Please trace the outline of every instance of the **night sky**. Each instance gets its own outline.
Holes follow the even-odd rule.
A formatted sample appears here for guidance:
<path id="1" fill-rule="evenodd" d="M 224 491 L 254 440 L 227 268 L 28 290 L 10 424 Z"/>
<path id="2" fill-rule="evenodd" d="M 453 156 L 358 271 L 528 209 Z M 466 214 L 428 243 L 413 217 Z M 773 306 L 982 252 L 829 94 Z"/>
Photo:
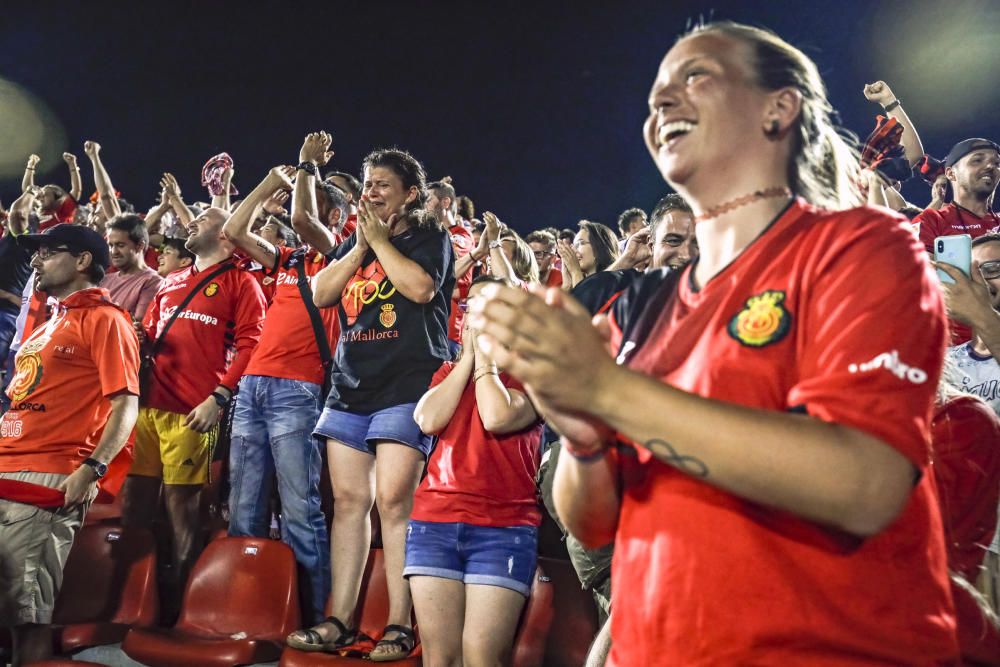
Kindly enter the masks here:
<path id="1" fill-rule="evenodd" d="M 96 139 L 116 188 L 143 211 L 154 203 L 162 170 L 177 174 L 188 202 L 208 198 L 199 184 L 199 168 L 210 155 L 226 150 L 236 159 L 236 185 L 246 194 L 274 164 L 295 163 L 304 133 L 321 128 L 334 134 L 334 167 L 357 174 L 362 157 L 373 147 L 399 146 L 421 159 L 432 179 L 451 174 L 458 190 L 521 231 L 552 225 L 567 228 L 583 217 L 613 225 L 619 211 L 634 205 L 649 210 L 666 189 L 643 146 L 640 128 L 646 113 L 646 96 L 661 57 L 690 20 L 707 15 L 769 26 L 818 61 L 845 126 L 864 136 L 871 129 L 878 106 L 864 101 L 861 91 L 865 82 L 885 77 L 908 109 L 929 152 L 942 157 L 956 140 L 970 136 L 1000 137 L 993 72 L 1000 63 L 995 37 L 1000 7 L 989 3 L 877 2 L 805 3 L 658 3 L 292 3 L 21 3 L 5 8 L 0 31 L 0 76 L 32 93 L 46 105 L 62 129 L 49 132 L 49 155 L 70 147 L 80 158 L 86 194 L 95 189 L 82 141 Z M 7 166 L 0 182 L 0 197 L 6 205 L 17 194 L 26 151 L 14 149 L 10 138 L 18 118 L 7 109 L 0 135 L 0 155 Z M 44 161 L 37 181 L 69 185 L 63 161 Z M 927 189 L 913 183 L 905 191 L 920 206 L 928 201 Z"/>

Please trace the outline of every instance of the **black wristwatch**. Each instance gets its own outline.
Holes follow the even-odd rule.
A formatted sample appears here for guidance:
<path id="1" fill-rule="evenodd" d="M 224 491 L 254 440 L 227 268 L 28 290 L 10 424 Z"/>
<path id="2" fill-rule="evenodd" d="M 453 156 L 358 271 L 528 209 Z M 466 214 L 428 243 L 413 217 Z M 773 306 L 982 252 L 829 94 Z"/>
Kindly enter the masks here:
<path id="1" fill-rule="evenodd" d="M 108 469 L 108 465 L 92 458 L 87 458 L 82 463 L 89 466 L 93 469 L 97 479 L 103 478 L 107 473 Z"/>
<path id="2" fill-rule="evenodd" d="M 296 166 L 296 170 L 303 170 L 311 174 L 318 179 L 319 177 L 319 170 L 316 164 L 312 162 L 305 161 L 300 163 Z"/>
<path id="3" fill-rule="evenodd" d="M 220 408 L 224 408 L 230 403 L 230 399 L 224 396 L 221 392 L 213 391 L 212 396 L 215 401 Z"/>

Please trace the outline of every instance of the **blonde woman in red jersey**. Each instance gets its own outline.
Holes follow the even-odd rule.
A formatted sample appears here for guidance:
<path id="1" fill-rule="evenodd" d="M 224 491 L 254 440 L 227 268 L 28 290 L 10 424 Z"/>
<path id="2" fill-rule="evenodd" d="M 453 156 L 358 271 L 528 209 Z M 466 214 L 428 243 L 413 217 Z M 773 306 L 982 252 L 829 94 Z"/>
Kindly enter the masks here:
<path id="1" fill-rule="evenodd" d="M 941 298 L 921 246 L 896 218 L 876 209 L 855 208 L 851 153 L 836 131 L 817 66 L 802 53 L 768 31 L 729 22 L 701 26 L 678 41 L 662 62 L 652 89 L 643 137 L 662 175 L 694 208 L 700 258 L 678 274 L 653 273 L 630 289 L 615 318 L 590 329 L 586 311 L 557 290 L 532 294 L 491 285 L 471 309 L 470 320 L 486 353 L 523 383 L 546 419 L 563 434 L 569 456 L 559 457 L 554 500 L 566 526 L 588 547 L 615 542 L 611 664 L 891 665 L 948 663 L 958 655 L 939 513 L 928 469 L 930 416 L 944 348 L 945 324 Z"/>

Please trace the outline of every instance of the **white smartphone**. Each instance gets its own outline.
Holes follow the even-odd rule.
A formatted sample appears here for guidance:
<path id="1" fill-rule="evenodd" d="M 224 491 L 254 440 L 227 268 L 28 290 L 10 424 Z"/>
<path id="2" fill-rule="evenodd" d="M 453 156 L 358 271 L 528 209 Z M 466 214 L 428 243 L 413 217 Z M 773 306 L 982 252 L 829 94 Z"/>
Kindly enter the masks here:
<path id="1" fill-rule="evenodd" d="M 971 236 L 967 234 L 936 237 L 934 241 L 934 256 L 936 262 L 949 264 L 961 270 L 966 277 L 971 277 Z M 937 273 L 942 283 L 955 283 L 945 272 L 938 268 Z"/>

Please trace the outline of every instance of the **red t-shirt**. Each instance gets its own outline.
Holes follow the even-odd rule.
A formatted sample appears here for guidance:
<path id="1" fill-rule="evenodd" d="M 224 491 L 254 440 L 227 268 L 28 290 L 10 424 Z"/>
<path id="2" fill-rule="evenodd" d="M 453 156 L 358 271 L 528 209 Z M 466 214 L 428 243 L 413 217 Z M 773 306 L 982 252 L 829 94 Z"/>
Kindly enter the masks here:
<path id="1" fill-rule="evenodd" d="M 971 582 L 975 582 L 984 558 L 997 526 L 997 510 L 1000 499 L 1000 418 L 982 401 L 971 396 L 961 396 L 950 400 L 936 410 L 932 424 L 932 439 L 934 447 L 934 473 L 940 498 L 950 568 Z"/>
<path id="2" fill-rule="evenodd" d="M 485 429 L 476 406 L 475 387 L 470 377 L 452 419 L 440 434 L 436 448 L 428 461 L 427 474 L 416 491 L 411 518 L 418 521 L 439 522 L 460 522 L 489 527 L 538 526 L 541 521 L 534 480 L 538 469 L 542 424 L 538 422 L 518 432 L 496 435 Z M 446 361 L 434 375 L 430 387 L 438 385 L 451 373 L 456 364 Z M 504 372 L 499 376 L 504 387 L 523 392 L 523 386 Z"/>
<path id="3" fill-rule="evenodd" d="M 548 287 L 561 287 L 563 284 L 563 280 L 561 270 L 555 266 L 553 261 L 553 264 L 550 268 L 545 284 Z"/>
<path id="4" fill-rule="evenodd" d="M 95 450 L 111 412 L 110 397 L 123 392 L 138 395 L 138 344 L 129 315 L 113 304 L 105 289 L 93 288 L 73 293 L 55 307 L 52 317 L 23 342 L 15 358 L 14 375 L 6 391 L 12 405 L 0 421 L 0 472 L 27 471 L 70 474 Z"/>
<path id="5" fill-rule="evenodd" d="M 196 295 L 170 327 L 155 359 L 148 395 L 143 396 L 143 405 L 184 415 L 204 401 L 219 384 L 233 389 L 243 374 L 252 350 L 260 338 L 265 308 L 264 297 L 256 281 L 244 271 L 234 269 L 219 275 Z M 194 264 L 167 276 L 151 303 L 143 322 L 148 342 L 155 340 L 179 304 L 204 277 Z M 217 264 L 205 269 L 210 272 L 219 268 Z"/>
<path id="6" fill-rule="evenodd" d="M 449 326 L 449 338 L 460 345 L 462 341 L 462 331 L 465 315 L 461 308 L 466 299 L 473 280 L 473 272 L 471 268 L 465 275 L 456 280 L 455 292 L 452 296 L 450 309 Z M 460 257 L 468 255 L 475 246 L 471 232 L 461 225 L 456 225 L 448 228 L 450 234 L 456 262 Z"/>
<path id="7" fill-rule="evenodd" d="M 298 286 L 298 269 L 289 264 L 289 259 L 297 249 L 283 247 L 279 249 L 274 297 L 265 317 L 261 337 L 244 372 L 246 374 L 298 380 L 322 385 L 324 380 L 322 362 L 310 318 Z M 332 354 L 339 336 L 339 326 L 336 307 L 319 309 L 325 328 L 326 335 Z M 299 251 L 298 260 L 302 261 L 307 277 L 311 279 L 327 265 L 326 257 L 315 251 L 309 252 Z"/>
<path id="8" fill-rule="evenodd" d="M 920 240 L 924 245 L 927 251 L 933 253 L 933 241 L 939 236 L 960 235 L 967 234 L 974 239 L 988 233 L 1000 231 L 1000 216 L 990 211 L 983 218 L 954 203 L 950 203 L 938 210 L 926 209 L 913 219 L 913 225 L 919 225 L 918 231 Z"/>
<path id="9" fill-rule="evenodd" d="M 738 257 L 698 292 L 690 286 L 691 266 L 680 277 L 676 296 L 656 305 L 657 319 L 645 345 L 617 347 L 628 365 L 687 392 L 719 401 L 777 412 L 802 411 L 816 419 L 858 429 L 897 449 L 923 473 L 901 515 L 881 533 L 863 540 L 801 518 L 739 498 L 653 458 L 648 448 L 626 444 L 619 455 L 622 496 L 613 563 L 612 665 L 779 665 L 936 664 L 956 657 L 955 624 L 939 510 L 928 465 L 931 410 L 944 353 L 945 321 L 940 291 L 923 249 L 899 217 L 866 207 L 832 214 L 796 201 Z"/>
<path id="10" fill-rule="evenodd" d="M 261 289 L 268 308 L 273 300 L 276 288 L 275 279 L 266 268 L 251 258 L 247 257 L 240 257 L 237 261 L 240 270 L 244 271 L 250 275 L 257 282 Z"/>
<path id="11" fill-rule="evenodd" d="M 71 196 L 66 195 L 61 203 L 56 210 L 44 217 L 39 219 L 38 230 L 42 232 L 60 223 L 69 223 L 73 222 L 78 204 Z"/>

